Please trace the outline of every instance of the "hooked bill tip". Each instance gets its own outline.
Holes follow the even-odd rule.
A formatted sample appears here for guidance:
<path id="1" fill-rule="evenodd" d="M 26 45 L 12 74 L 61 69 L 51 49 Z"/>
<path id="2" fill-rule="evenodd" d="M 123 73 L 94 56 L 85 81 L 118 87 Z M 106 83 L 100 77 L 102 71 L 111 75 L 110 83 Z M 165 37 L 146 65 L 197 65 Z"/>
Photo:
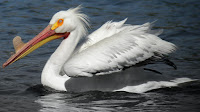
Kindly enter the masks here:
<path id="1" fill-rule="evenodd" d="M 5 68 L 7 66 L 4 64 L 3 63 L 2 68 Z"/>

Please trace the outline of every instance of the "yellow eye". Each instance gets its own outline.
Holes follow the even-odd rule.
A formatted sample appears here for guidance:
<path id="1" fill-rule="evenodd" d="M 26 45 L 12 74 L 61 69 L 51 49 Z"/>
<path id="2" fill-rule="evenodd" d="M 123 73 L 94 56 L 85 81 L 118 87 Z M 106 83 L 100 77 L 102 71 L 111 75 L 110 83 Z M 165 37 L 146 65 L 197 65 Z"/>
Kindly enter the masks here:
<path id="1" fill-rule="evenodd" d="M 53 25 L 51 28 L 53 30 L 54 30 L 63 24 L 64 20 L 65 19 L 60 19 L 54 24 Z"/>

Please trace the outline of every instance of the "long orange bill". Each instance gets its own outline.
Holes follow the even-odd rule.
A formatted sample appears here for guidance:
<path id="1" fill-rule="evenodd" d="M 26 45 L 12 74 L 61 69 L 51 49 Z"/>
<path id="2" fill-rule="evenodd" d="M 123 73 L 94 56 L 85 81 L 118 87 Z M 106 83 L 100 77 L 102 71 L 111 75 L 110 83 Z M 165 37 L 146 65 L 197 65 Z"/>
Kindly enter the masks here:
<path id="1" fill-rule="evenodd" d="M 9 58 L 3 65 L 3 69 L 4 68 L 9 65 L 22 58 L 30 53 L 41 46 L 50 41 L 53 40 L 63 37 L 67 38 L 70 33 L 69 32 L 60 34 L 55 32 L 55 31 L 51 29 L 52 25 L 48 25 L 45 29 L 36 36 L 33 39 L 28 42 L 24 44 L 21 40 L 21 38 L 19 37 L 13 40 L 14 47 L 16 51 L 16 53 Z M 14 42 L 14 40 L 18 40 L 18 42 Z"/>

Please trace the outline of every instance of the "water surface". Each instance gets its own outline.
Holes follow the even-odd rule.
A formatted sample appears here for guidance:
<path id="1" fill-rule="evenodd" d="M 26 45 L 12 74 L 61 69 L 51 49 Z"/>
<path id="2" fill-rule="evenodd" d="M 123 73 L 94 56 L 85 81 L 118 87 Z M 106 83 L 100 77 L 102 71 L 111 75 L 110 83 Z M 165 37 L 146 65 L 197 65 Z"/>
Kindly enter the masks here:
<path id="1" fill-rule="evenodd" d="M 1 24 L 0 33 L 0 63 L 3 64 L 9 57 L 12 51 L 14 51 L 12 44 L 12 39 L 17 35 L 21 36 L 25 42 L 32 38 L 47 26 L 53 14 L 61 10 L 66 10 L 71 7 L 75 7 L 81 4 L 84 7 L 83 12 L 90 17 L 91 25 L 90 33 L 107 21 L 110 20 L 118 21 L 128 17 L 127 23 L 132 24 L 142 24 L 146 22 L 152 22 L 156 20 L 154 28 L 156 29 L 161 28 L 165 30 L 160 37 L 165 40 L 172 42 L 178 46 L 178 50 L 169 57 L 177 65 L 178 69 L 174 70 L 171 68 L 164 65 L 153 65 L 152 68 L 158 69 L 166 75 L 173 77 L 186 77 L 194 79 L 200 79 L 200 28 L 200 2 L 197 0 L 190 0 L 186 1 L 178 0 L 165 0 L 161 1 L 155 0 L 108 0 L 110 1 L 103 0 L 99 1 L 89 0 L 84 1 L 78 0 L 0 0 L 0 26 Z M 57 40 L 47 44 L 21 60 L 9 66 L 5 69 L 0 68 L 0 111 L 4 112 L 19 111 L 27 111 L 31 112 L 42 111 L 56 111 L 60 112 L 67 111 L 134 111 L 171 112 L 196 112 L 200 110 L 199 106 L 200 104 L 200 82 L 197 81 L 181 84 L 177 87 L 159 89 L 150 91 L 146 93 L 140 94 L 121 92 L 106 92 L 94 91 L 77 93 L 69 92 L 62 93 L 49 91 L 43 88 L 40 84 L 40 74 L 47 60 L 59 44 L 61 40 Z"/>

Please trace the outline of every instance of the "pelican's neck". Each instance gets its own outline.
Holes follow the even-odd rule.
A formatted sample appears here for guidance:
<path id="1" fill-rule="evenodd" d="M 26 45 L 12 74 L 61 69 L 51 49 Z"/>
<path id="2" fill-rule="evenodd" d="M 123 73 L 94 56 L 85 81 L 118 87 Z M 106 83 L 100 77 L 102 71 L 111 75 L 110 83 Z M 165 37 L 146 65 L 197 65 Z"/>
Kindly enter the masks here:
<path id="1" fill-rule="evenodd" d="M 49 60 L 47 61 L 51 61 L 53 64 L 63 66 L 63 65 L 70 57 L 73 53 L 81 37 L 82 36 L 78 34 L 80 33 L 75 31 L 71 33 L 70 33 L 69 37 L 63 40 L 56 50 L 55 51 L 51 56 Z"/>
<path id="2" fill-rule="evenodd" d="M 76 31 L 71 32 L 69 36 L 69 37 L 62 41 L 58 48 L 56 50 L 51 56 L 47 62 L 42 72 L 41 81 L 43 85 L 48 86 L 52 88 L 57 90 L 66 91 L 65 84 L 65 83 L 69 78 L 70 77 L 64 76 L 59 75 L 62 67 L 64 64 L 70 57 L 73 53 L 73 52 L 77 45 L 82 35 L 77 31 L 79 30 L 74 30 Z"/>

